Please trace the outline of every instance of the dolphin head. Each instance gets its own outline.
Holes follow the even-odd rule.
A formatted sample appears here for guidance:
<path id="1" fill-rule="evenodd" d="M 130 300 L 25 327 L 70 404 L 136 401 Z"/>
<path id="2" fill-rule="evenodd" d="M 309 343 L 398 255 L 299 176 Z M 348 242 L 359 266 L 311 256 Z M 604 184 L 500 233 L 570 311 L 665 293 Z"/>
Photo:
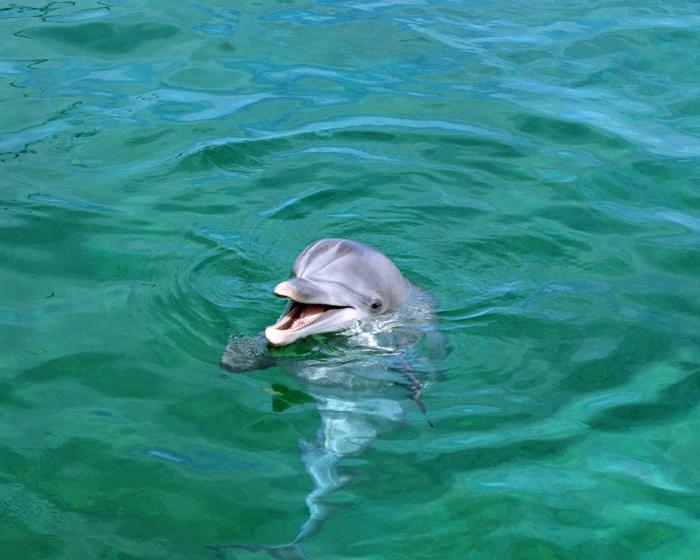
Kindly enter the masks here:
<path id="1" fill-rule="evenodd" d="M 302 251 L 294 262 L 290 278 L 278 284 L 274 290 L 275 295 L 289 299 L 288 305 L 276 323 L 266 328 L 265 335 L 270 344 L 283 346 L 308 335 L 338 331 L 349 327 L 360 320 L 392 312 L 407 298 L 411 285 L 401 274 L 397 267 L 381 252 L 365 244 L 345 239 L 323 239 L 312 244 Z"/>

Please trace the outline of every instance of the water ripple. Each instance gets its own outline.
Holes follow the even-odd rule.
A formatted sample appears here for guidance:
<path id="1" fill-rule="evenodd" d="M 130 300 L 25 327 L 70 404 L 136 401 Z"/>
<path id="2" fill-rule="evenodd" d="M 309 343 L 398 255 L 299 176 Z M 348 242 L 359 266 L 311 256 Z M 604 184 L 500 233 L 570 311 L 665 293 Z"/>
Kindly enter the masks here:
<path id="1" fill-rule="evenodd" d="M 71 558 L 132 557 L 200 558 L 212 542 L 287 543 L 303 520 L 310 484 L 297 448 L 319 429 L 315 403 L 278 367 L 239 376 L 224 376 L 217 365 L 228 336 L 254 336 L 280 313 L 272 291 L 300 249 L 318 237 L 349 236 L 378 246 L 438 302 L 438 322 L 448 349 L 423 397 L 431 427 L 416 408 L 398 429 L 338 466 L 353 481 L 326 499 L 330 516 L 308 543 L 308 557 L 407 558 L 586 558 L 692 557 L 700 547 L 696 426 L 700 412 L 698 329 L 700 96 L 698 64 L 700 16 L 689 2 L 640 3 L 466 3 L 414 0 L 320 2 L 306 5 L 104 2 L 90 1 L 0 7 L 3 49 L 0 55 L 0 240 L 0 411 L 13 421 L 0 426 L 3 475 L 1 557 Z M 291 406 L 281 395 L 303 395 Z"/>

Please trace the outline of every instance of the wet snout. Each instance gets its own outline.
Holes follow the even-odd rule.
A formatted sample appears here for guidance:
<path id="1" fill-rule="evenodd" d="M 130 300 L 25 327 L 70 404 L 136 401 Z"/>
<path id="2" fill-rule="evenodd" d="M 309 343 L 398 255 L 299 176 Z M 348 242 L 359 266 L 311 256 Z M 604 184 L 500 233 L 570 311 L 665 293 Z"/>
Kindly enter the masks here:
<path id="1" fill-rule="evenodd" d="M 303 303 L 334 303 L 329 301 L 329 296 L 323 288 L 309 281 L 299 278 L 292 278 L 278 284 L 274 289 L 275 296 L 287 298 L 291 300 Z"/>
<path id="2" fill-rule="evenodd" d="M 293 299 L 296 299 L 296 293 L 292 284 L 288 281 L 283 281 L 275 286 L 274 290 L 274 294 L 278 297 Z"/>

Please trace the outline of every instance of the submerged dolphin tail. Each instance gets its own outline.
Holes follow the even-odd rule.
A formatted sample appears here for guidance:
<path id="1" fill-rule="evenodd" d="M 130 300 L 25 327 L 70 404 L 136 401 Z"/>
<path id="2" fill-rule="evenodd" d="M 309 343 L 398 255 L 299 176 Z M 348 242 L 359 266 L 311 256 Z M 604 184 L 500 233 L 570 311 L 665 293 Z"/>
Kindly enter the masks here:
<path id="1" fill-rule="evenodd" d="M 206 545 L 215 555 L 219 560 L 233 560 L 234 555 L 228 556 L 226 551 L 237 550 L 243 550 L 251 552 L 263 552 L 279 560 L 309 560 L 301 547 L 300 542 L 312 535 L 318 530 L 327 516 L 327 509 L 321 501 L 324 497 L 341 486 L 346 481 L 337 473 L 337 466 L 342 455 L 328 448 L 323 439 L 324 431 L 320 429 L 315 443 L 309 443 L 299 440 L 300 454 L 306 470 L 313 482 L 313 488 L 306 498 L 306 502 L 309 512 L 309 516 L 299 529 L 297 534 L 293 541 L 287 544 L 274 546 L 235 543 L 216 545 Z"/>
<path id="2" fill-rule="evenodd" d="M 273 558 L 280 560 L 308 560 L 299 544 L 295 543 L 290 544 L 274 546 L 235 544 L 213 545 L 206 545 L 206 547 L 213 551 L 216 558 L 223 560 L 227 560 L 226 551 L 232 549 L 246 550 L 252 552 L 265 552 Z"/>
<path id="3" fill-rule="evenodd" d="M 306 470 L 313 482 L 313 489 L 307 496 L 305 501 L 309 512 L 309 517 L 300 528 L 298 533 L 293 542 L 297 543 L 315 533 L 327 516 L 326 508 L 321 501 L 324 497 L 341 486 L 344 481 L 337 472 L 337 465 L 341 457 L 338 453 L 326 448 L 321 441 L 312 444 L 299 440 L 300 454 Z M 319 433 L 318 437 L 319 441 L 323 437 Z"/>

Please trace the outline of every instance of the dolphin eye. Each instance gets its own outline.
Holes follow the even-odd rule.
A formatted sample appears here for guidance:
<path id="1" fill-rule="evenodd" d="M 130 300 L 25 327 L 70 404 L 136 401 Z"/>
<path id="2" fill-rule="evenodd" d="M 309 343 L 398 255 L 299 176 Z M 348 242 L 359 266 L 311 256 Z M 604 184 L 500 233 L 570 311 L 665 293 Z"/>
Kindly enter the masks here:
<path id="1" fill-rule="evenodd" d="M 372 302 L 370 306 L 373 311 L 379 311 L 382 307 L 382 302 L 378 300 L 376 300 Z"/>

